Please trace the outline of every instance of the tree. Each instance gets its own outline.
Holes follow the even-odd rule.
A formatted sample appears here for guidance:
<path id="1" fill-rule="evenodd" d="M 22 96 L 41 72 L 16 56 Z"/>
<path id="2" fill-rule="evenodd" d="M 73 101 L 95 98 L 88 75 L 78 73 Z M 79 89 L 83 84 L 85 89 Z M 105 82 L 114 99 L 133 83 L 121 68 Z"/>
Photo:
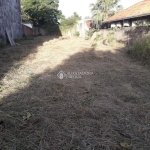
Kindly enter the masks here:
<path id="1" fill-rule="evenodd" d="M 75 24 L 76 25 L 78 20 L 81 20 L 81 18 L 75 11 L 72 16 L 61 20 L 60 25 L 62 31 L 66 31 L 73 28 L 74 26 L 75 28 Z"/>
<path id="2" fill-rule="evenodd" d="M 122 5 L 118 5 L 116 9 L 116 13 L 123 11 L 123 9 L 124 9 Z"/>
<path id="3" fill-rule="evenodd" d="M 81 20 L 81 16 L 78 15 L 77 12 L 74 12 L 72 16 L 70 17 L 72 18 L 77 21 L 77 20 Z"/>
<path id="4" fill-rule="evenodd" d="M 96 25 L 99 29 L 100 24 L 101 26 L 102 21 L 113 15 L 114 15 L 115 11 L 114 10 L 115 6 L 117 6 L 117 5 L 119 1 L 120 0 L 96 0 L 98 1 L 94 4 L 91 4 L 90 7 L 91 7 L 92 17 Z"/>
<path id="5" fill-rule="evenodd" d="M 103 14 L 101 10 L 100 5 L 97 3 L 93 4 L 89 4 L 91 5 L 89 6 L 93 8 L 91 9 L 93 22 L 95 24 L 95 28 L 98 28 L 98 30 L 100 26 L 103 19 Z"/>
<path id="6" fill-rule="evenodd" d="M 59 0 L 21 0 L 22 14 L 23 21 L 28 21 L 32 22 L 35 27 L 41 27 L 48 24 L 54 25 L 58 25 L 58 18 L 59 20 L 62 16 L 62 15 L 61 11 L 58 10 L 59 2 Z"/>

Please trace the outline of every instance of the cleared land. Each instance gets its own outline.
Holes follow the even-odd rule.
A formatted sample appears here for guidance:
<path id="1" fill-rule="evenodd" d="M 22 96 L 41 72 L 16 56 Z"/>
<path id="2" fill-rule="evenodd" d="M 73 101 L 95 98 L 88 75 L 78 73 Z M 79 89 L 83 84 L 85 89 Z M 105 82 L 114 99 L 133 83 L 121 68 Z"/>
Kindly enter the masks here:
<path id="1" fill-rule="evenodd" d="M 43 37 L 39 37 L 32 40 L 28 40 L 20 42 L 21 45 L 16 47 L 8 47 L 0 51 L 0 129 L 0 150 L 123 150 L 126 148 L 136 150 L 146 150 L 150 149 L 150 71 L 127 57 L 124 51 L 120 48 L 108 46 L 100 45 L 96 48 L 92 47 L 92 42 L 77 38 L 73 38 L 67 39 L 63 38 Z M 61 80 L 56 76 L 61 70 L 65 72 L 93 72 L 93 75 L 84 75 L 78 79 L 71 79 L 65 78 Z"/>

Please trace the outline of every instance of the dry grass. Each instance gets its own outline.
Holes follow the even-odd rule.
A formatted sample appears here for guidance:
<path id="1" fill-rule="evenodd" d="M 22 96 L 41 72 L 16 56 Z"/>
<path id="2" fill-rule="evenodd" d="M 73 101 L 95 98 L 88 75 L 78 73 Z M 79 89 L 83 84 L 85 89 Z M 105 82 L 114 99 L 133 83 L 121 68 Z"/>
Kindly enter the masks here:
<path id="1" fill-rule="evenodd" d="M 150 64 L 150 36 L 146 37 L 145 37 L 141 39 L 136 42 L 131 46 L 130 47 L 128 50 L 128 54 L 133 58 L 135 58 L 140 61 L 144 64 L 149 66 Z"/>
<path id="2" fill-rule="evenodd" d="M 95 48 L 92 47 L 92 42 L 77 38 L 63 38 L 39 37 L 31 41 L 22 41 L 20 46 L 12 48 L 8 47 L 0 51 L 0 71 L 1 75 L 0 100 L 1 98 L 0 109 L 0 150 L 123 150 L 126 148 L 136 150 L 146 150 L 150 149 L 150 87 L 150 71 L 135 63 L 122 52 L 120 48 L 101 45 Z M 84 76 L 80 79 L 65 79 L 61 80 L 57 77 L 57 73 L 62 70 L 65 72 L 90 71 L 94 74 L 89 76 Z"/>

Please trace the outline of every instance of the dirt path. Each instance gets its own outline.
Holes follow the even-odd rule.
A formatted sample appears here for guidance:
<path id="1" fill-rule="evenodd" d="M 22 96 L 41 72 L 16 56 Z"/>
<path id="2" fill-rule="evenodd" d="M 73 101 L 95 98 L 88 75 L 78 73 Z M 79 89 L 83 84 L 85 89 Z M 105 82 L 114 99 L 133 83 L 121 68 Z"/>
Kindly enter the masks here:
<path id="1" fill-rule="evenodd" d="M 86 40 L 73 38 L 69 39 L 61 38 L 55 39 L 48 37 L 40 37 L 33 40 L 22 41 L 20 46 L 11 48 L 8 47 L 0 52 L 0 77 L 1 83 L 0 92 L 0 149 L 5 150 L 9 149 L 16 150 L 122 150 L 125 148 L 136 150 L 146 150 L 150 149 L 150 71 L 132 60 L 119 48 L 108 46 L 100 45 L 96 48 L 92 47 L 92 42 Z M 63 80 L 59 79 L 62 75 L 56 76 L 60 71 L 64 71 Z"/>

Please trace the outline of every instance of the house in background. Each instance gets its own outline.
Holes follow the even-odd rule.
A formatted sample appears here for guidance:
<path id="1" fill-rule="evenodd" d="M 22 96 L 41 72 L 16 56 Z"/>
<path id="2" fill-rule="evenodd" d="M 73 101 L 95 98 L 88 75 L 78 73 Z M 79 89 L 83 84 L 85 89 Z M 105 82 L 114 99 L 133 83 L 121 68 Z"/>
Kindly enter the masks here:
<path id="1" fill-rule="evenodd" d="M 93 24 L 93 20 L 91 19 L 86 19 L 78 21 L 77 26 L 77 30 L 80 34 L 80 37 L 85 37 L 86 36 L 86 32 L 90 30 L 92 28 Z"/>
<path id="2" fill-rule="evenodd" d="M 33 36 L 34 34 L 33 27 L 34 26 L 30 23 L 25 22 L 27 23 L 22 23 L 23 33 L 23 35 L 29 37 L 29 36 Z"/>
<path id="3" fill-rule="evenodd" d="M 122 11 L 109 18 L 104 21 L 103 22 L 103 27 L 106 28 L 123 27 L 127 27 L 131 26 L 133 27 L 138 25 L 136 24 L 141 25 L 143 25 L 149 23 L 150 23 L 150 0 L 145 0 L 143 1 L 142 1 Z"/>
<path id="4" fill-rule="evenodd" d="M 22 37 L 22 28 L 21 19 L 21 15 L 20 0 L 0 0 L 0 42 L 5 42 L 6 44 L 7 39 L 8 39 L 11 45 L 15 45 L 14 40 L 15 39 L 23 38 Z"/>

